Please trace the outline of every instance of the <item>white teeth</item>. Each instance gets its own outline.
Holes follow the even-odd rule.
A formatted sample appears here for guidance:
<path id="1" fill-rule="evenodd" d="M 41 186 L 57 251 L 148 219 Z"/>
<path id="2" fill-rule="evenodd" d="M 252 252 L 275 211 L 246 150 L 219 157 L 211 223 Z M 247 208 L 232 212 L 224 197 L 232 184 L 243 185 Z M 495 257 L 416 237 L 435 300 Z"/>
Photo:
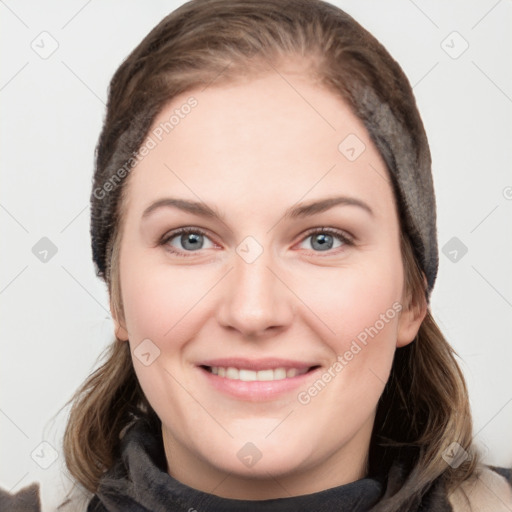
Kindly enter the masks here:
<path id="1" fill-rule="evenodd" d="M 274 370 L 270 369 L 268 370 L 261 370 L 257 372 L 257 380 L 260 381 L 270 381 L 274 380 Z"/>
<path id="2" fill-rule="evenodd" d="M 231 367 L 228 367 L 226 370 L 226 378 L 231 379 L 239 379 L 239 370 L 235 368 Z"/>
<path id="3" fill-rule="evenodd" d="M 246 381 L 253 381 L 257 380 L 257 372 L 255 371 L 248 370 L 244 369 L 240 369 L 239 372 L 239 380 Z"/>
<path id="4" fill-rule="evenodd" d="M 286 378 L 286 369 L 284 368 L 278 368 L 274 370 L 274 379 L 277 380 L 281 380 Z"/>
<path id="5" fill-rule="evenodd" d="M 247 369 L 239 369 L 232 367 L 211 367 L 211 372 L 215 375 L 233 380 L 250 381 L 267 381 L 282 380 L 288 378 L 292 378 L 299 375 L 305 374 L 308 370 L 307 368 L 301 369 L 293 368 L 287 369 L 283 367 L 279 368 L 255 371 Z"/>

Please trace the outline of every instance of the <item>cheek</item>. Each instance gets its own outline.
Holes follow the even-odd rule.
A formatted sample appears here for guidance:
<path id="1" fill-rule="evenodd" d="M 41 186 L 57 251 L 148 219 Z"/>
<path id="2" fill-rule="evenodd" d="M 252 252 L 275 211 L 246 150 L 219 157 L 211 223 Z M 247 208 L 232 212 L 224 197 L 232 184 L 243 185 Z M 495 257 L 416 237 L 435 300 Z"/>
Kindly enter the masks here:
<path id="1" fill-rule="evenodd" d="M 320 410 L 350 411 L 355 416 L 360 416 L 360 420 L 374 408 L 386 384 L 396 348 L 398 324 L 402 307 L 401 303 L 403 278 L 400 255 L 398 252 L 396 259 L 384 257 L 372 265 L 362 265 L 358 268 L 341 269 L 333 273 L 325 286 L 312 286 L 312 279 L 301 290 L 302 296 L 307 297 L 315 315 L 311 317 L 310 325 L 312 330 L 324 333 L 324 342 L 331 350 L 331 360 L 314 389 L 302 390 L 306 393 L 299 398 L 299 402 L 306 404 L 311 400 L 323 405 Z M 324 385 L 334 392 L 322 393 Z M 322 328 L 318 319 L 322 320 L 329 329 Z"/>
<path id="2" fill-rule="evenodd" d="M 301 389 L 297 396 L 298 403 L 304 406 L 305 419 L 313 410 L 318 423 L 332 427 L 332 438 L 339 439 L 355 431 L 373 417 L 380 397 L 388 380 L 396 348 L 396 333 L 401 306 L 398 301 L 377 303 L 372 301 L 364 303 L 364 307 L 355 301 L 348 306 L 340 305 L 338 322 L 335 326 L 336 334 L 325 339 L 325 343 L 332 349 L 332 355 L 326 367 L 322 369 L 316 380 L 307 389 Z M 342 420 L 344 427 L 339 427 Z"/>
<path id="3" fill-rule="evenodd" d="M 386 337 L 394 329 L 395 335 L 398 318 L 396 312 L 402 299 L 403 271 L 399 253 L 395 258 L 389 257 L 375 258 L 373 262 L 332 270 L 327 277 L 324 269 L 312 270 L 307 280 L 303 280 L 301 286 L 297 280 L 297 289 L 317 318 L 322 319 L 327 326 L 332 343 L 342 349 L 347 340 L 355 337 L 366 328 L 373 326 L 377 322 Z M 386 323 L 382 327 L 381 316 L 387 314 L 384 319 Z"/>
<path id="4" fill-rule="evenodd" d="M 134 253 L 127 254 L 123 262 L 127 271 L 121 270 L 122 298 L 134 368 L 139 382 L 147 398 L 154 409 L 164 418 L 168 411 L 172 411 L 173 421 L 183 422 L 190 410 L 195 410 L 193 402 L 173 377 L 180 375 L 181 351 L 188 340 L 194 337 L 194 329 L 200 326 L 197 316 L 201 310 L 199 302 L 211 285 L 207 275 L 200 276 L 197 269 L 189 271 L 183 268 L 171 268 L 167 265 L 151 263 Z M 181 374 L 178 379 L 182 384 L 186 381 Z M 149 352 L 148 361 L 142 356 Z"/>
<path id="5" fill-rule="evenodd" d="M 212 285 L 211 272 L 202 270 L 179 267 L 172 269 L 165 265 L 151 265 L 147 263 L 138 264 L 134 257 L 129 257 L 125 260 L 126 268 L 138 270 L 121 273 L 122 295 L 126 323 L 130 336 L 134 338 L 150 338 L 156 341 L 172 334 L 175 338 L 187 323 L 189 315 L 193 316 L 195 307 Z"/>

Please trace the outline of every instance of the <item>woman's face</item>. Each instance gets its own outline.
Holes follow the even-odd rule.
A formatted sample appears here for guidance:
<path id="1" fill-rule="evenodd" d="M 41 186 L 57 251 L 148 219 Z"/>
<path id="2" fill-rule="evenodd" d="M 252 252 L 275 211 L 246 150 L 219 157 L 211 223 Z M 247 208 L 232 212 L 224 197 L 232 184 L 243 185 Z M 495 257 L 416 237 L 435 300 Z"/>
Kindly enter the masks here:
<path id="1" fill-rule="evenodd" d="M 384 164 L 363 125 L 342 100 L 298 73 L 284 71 L 229 85 L 213 85 L 177 96 L 158 116 L 128 182 L 120 256 L 120 278 L 125 317 L 116 324 L 119 337 L 129 339 L 134 367 L 145 395 L 161 420 L 169 473 L 187 485 L 225 497 L 259 499 L 309 493 L 362 478 L 377 404 L 387 380 L 396 347 L 412 341 L 423 317 L 405 308 L 399 225 L 391 187 Z"/>

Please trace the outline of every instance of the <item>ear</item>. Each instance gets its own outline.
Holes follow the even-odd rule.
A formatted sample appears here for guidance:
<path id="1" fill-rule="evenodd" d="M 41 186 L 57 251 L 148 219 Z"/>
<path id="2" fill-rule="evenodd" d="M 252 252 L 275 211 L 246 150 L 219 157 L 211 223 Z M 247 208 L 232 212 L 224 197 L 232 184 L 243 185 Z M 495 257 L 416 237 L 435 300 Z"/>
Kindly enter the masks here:
<path id="1" fill-rule="evenodd" d="M 414 340 L 425 317 L 426 316 L 428 307 L 426 298 L 423 296 L 418 300 L 414 297 L 408 297 L 401 312 L 398 326 L 396 347 L 401 347 L 406 346 Z"/>
<path id="2" fill-rule="evenodd" d="M 114 307 L 112 300 L 110 300 L 110 309 L 112 317 L 114 323 L 115 335 L 118 340 L 124 341 L 128 341 L 129 338 L 127 329 L 123 324 L 118 316 L 117 308 Z"/>

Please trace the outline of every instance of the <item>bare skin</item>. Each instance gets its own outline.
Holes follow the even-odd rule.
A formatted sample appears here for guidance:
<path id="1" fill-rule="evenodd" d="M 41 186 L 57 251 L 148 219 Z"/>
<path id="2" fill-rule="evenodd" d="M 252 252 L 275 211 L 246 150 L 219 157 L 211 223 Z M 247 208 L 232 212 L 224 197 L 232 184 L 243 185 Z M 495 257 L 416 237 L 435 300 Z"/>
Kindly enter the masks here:
<path id="1" fill-rule="evenodd" d="M 120 258 L 123 317 L 116 318 L 117 336 L 128 341 L 133 352 L 144 339 L 161 352 L 147 367 L 136 355 L 132 358 L 140 384 L 161 421 L 169 474 L 191 487 L 225 497 L 241 499 L 265 499 L 308 494 L 363 478 L 377 403 L 387 380 L 396 348 L 412 342 L 427 310 L 409 309 L 403 292 L 404 274 L 400 250 L 399 222 L 386 168 L 363 125 L 339 97 L 313 83 L 303 73 L 282 71 L 294 88 L 273 71 L 258 78 L 190 91 L 174 98 L 155 120 L 154 129 L 192 96 L 198 103 L 137 165 L 129 177 Z M 206 361 L 234 357 L 257 363 L 266 358 L 289 360 L 315 368 L 295 380 L 299 383 L 266 398 L 257 393 L 245 394 L 244 383 L 232 381 L 242 395 L 235 395 L 214 384 L 226 379 L 201 367 Z M 154 207 L 146 216 L 142 214 L 153 204 L 168 197 L 207 204 L 220 218 L 206 217 L 171 206 Z M 339 196 L 345 199 L 328 209 L 303 216 L 285 216 L 288 209 Z M 366 147 L 356 159 L 349 147 L 337 147 L 351 133 Z M 173 235 L 181 227 L 197 228 L 193 235 Z"/>

